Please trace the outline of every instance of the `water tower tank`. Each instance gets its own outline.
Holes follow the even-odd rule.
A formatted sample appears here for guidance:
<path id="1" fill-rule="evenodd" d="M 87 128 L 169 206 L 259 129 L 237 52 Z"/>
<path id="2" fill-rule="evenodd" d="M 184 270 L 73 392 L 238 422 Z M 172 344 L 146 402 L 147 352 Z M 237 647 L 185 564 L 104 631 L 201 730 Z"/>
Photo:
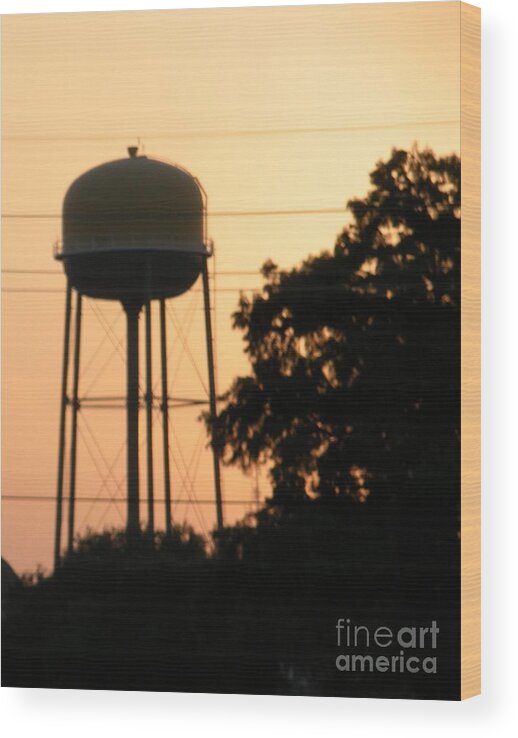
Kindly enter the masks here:
<path id="1" fill-rule="evenodd" d="M 63 208 L 63 247 L 60 255 L 72 287 L 90 297 L 143 303 L 148 300 L 178 296 L 188 290 L 198 277 L 206 250 L 204 244 L 204 202 L 202 192 L 195 178 L 179 167 L 137 154 L 137 148 L 131 147 L 127 158 L 106 163 L 89 170 L 74 181 L 66 193 Z"/>

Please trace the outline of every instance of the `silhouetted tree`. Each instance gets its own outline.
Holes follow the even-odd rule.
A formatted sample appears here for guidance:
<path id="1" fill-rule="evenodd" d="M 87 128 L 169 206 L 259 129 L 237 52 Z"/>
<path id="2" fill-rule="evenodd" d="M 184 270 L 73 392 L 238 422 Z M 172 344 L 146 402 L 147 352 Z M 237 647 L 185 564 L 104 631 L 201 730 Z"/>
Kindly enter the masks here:
<path id="1" fill-rule="evenodd" d="M 151 538 L 145 531 L 141 536 L 129 541 L 126 530 L 110 528 L 98 532 L 88 529 L 85 534 L 76 537 L 73 551 L 67 553 L 62 565 L 69 570 L 75 567 L 114 565 L 134 565 L 135 560 L 154 565 L 162 561 L 185 562 L 203 561 L 206 557 L 205 542 L 202 536 L 195 533 L 191 526 L 184 523 L 173 525 L 171 532 L 156 531 Z"/>
<path id="2" fill-rule="evenodd" d="M 255 464 L 269 465 L 275 505 L 306 502 L 312 498 L 339 499 L 376 504 L 376 499 L 425 494 L 455 522 L 451 504 L 459 471 L 460 259 L 460 162 L 457 156 L 438 157 L 430 149 L 393 150 L 387 162 L 379 161 L 370 176 L 372 188 L 366 197 L 348 202 L 350 221 L 338 238 L 334 250 L 311 256 L 290 271 L 281 270 L 271 261 L 263 265 L 264 286 L 252 299 L 242 295 L 232 324 L 243 332 L 252 374 L 236 378 L 223 398 L 223 408 L 211 428 L 212 440 L 226 464 L 237 464 L 247 471 Z"/>

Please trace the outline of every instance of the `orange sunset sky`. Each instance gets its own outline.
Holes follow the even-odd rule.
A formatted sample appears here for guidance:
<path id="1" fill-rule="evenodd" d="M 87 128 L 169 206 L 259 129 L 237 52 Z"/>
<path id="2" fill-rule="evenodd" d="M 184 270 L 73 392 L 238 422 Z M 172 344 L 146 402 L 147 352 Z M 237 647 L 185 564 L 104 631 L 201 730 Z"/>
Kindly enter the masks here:
<path id="1" fill-rule="evenodd" d="M 147 155 L 179 163 L 199 178 L 208 195 L 208 230 L 216 248 L 213 278 L 218 389 L 223 392 L 236 374 L 248 371 L 240 334 L 230 327 L 240 290 L 256 290 L 261 284 L 258 269 L 269 257 L 285 268 L 295 265 L 308 254 L 331 248 L 346 219 L 345 202 L 369 189 L 368 174 L 378 159 L 387 157 L 392 146 L 430 145 L 437 153 L 459 152 L 459 10 L 457 2 L 62 14 L 6 16 L 2 19 L 3 187 L 2 248 L 3 407 L 2 416 L 3 554 L 19 573 L 52 563 L 55 505 L 58 423 L 65 281 L 59 264 L 52 259 L 52 244 L 60 237 L 62 200 L 69 183 L 83 171 L 102 162 L 126 156 L 126 146 L 140 139 Z M 124 524 L 125 411 L 85 410 L 81 411 L 77 496 L 98 497 L 98 503 L 77 503 L 77 530 Z M 200 531 L 211 530 L 215 517 L 213 504 L 191 505 L 189 497 L 207 501 L 213 497 L 211 461 L 197 408 L 174 411 L 172 448 L 174 520 L 187 520 Z M 86 301 L 84 307 L 81 395 L 110 395 L 123 393 L 125 326 L 122 310 L 116 303 Z M 207 382 L 200 283 L 192 291 L 170 303 L 170 395 L 203 399 Z M 224 513 L 229 523 L 253 508 L 254 495 L 269 496 L 268 477 L 249 478 L 236 470 L 223 469 L 224 498 L 229 502 Z M 156 496 L 161 498 L 159 421 L 156 420 Z M 145 466 L 142 454 L 141 491 L 143 517 L 145 512 Z M 19 495 L 41 495 L 42 501 L 12 500 Z M 157 503 L 156 522 L 163 527 L 163 507 Z"/>

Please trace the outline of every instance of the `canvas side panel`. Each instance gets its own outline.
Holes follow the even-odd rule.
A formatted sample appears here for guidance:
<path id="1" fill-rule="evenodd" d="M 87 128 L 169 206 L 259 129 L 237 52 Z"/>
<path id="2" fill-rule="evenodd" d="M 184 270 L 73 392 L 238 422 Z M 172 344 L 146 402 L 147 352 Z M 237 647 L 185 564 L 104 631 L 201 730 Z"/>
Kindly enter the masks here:
<path id="1" fill-rule="evenodd" d="M 462 432 L 461 445 L 461 699 L 480 694 L 480 9 L 460 2 L 461 50 L 461 155 L 462 168 L 461 285 L 461 425 Z"/>

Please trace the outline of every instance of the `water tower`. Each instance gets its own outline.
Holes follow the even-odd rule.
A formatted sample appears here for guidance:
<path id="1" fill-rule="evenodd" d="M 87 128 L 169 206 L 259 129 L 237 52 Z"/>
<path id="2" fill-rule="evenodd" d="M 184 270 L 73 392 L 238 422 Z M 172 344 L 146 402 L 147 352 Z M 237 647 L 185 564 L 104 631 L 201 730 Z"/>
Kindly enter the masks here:
<path id="1" fill-rule="evenodd" d="M 160 310 L 161 396 L 165 514 L 166 533 L 171 531 L 171 494 L 170 489 L 167 360 L 166 300 L 185 294 L 202 275 L 209 382 L 209 405 L 212 416 L 217 413 L 207 260 L 212 252 L 206 241 L 206 199 L 200 183 L 189 173 L 176 165 L 139 155 L 138 147 L 128 147 L 128 157 L 100 165 L 83 174 L 71 184 L 64 199 L 62 249 L 55 255 L 63 264 L 67 280 L 59 442 L 55 544 L 55 567 L 60 563 L 65 476 L 65 452 L 69 446 L 69 495 L 67 548 L 72 550 L 74 534 L 78 410 L 80 406 L 79 379 L 81 348 L 81 301 L 83 296 L 99 299 L 120 301 L 126 314 L 127 332 L 126 413 L 127 421 L 127 534 L 130 539 L 140 534 L 139 506 L 140 502 L 139 464 L 139 319 L 141 312 L 145 311 L 146 392 L 144 398 L 146 413 L 148 531 L 154 531 L 152 420 L 151 301 L 158 301 Z M 221 486 L 218 457 L 213 453 L 215 497 L 218 529 L 223 525 Z M 75 302 L 71 395 L 68 387 L 73 295 Z M 68 416 L 70 420 L 69 445 L 67 441 Z"/>

